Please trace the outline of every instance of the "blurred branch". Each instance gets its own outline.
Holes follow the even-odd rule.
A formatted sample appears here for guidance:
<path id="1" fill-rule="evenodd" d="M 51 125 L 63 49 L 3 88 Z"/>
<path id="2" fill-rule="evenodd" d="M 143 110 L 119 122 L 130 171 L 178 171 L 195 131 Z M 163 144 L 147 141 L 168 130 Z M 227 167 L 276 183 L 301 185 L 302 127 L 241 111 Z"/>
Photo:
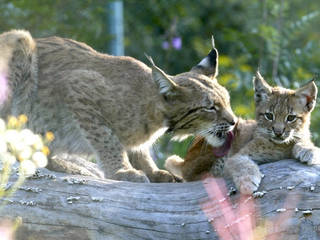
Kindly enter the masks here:
<path id="1" fill-rule="evenodd" d="M 280 57 L 282 44 L 282 37 L 283 19 L 283 14 L 284 0 L 281 0 L 280 2 L 279 13 L 279 17 L 277 23 L 277 29 L 278 33 L 276 41 L 277 45 L 277 51 L 275 56 L 273 60 L 272 74 L 272 78 L 275 83 L 280 86 L 282 85 L 280 80 L 278 76 L 278 70 Z"/>
<path id="2" fill-rule="evenodd" d="M 263 63 L 264 58 L 265 60 L 264 51 L 264 45 L 265 45 L 263 40 L 261 40 L 259 48 L 259 55 L 258 68 L 261 68 Z M 266 24 L 267 18 L 267 7 L 266 0 L 261 0 L 260 3 L 261 1 L 262 11 L 262 17 L 261 24 Z"/>

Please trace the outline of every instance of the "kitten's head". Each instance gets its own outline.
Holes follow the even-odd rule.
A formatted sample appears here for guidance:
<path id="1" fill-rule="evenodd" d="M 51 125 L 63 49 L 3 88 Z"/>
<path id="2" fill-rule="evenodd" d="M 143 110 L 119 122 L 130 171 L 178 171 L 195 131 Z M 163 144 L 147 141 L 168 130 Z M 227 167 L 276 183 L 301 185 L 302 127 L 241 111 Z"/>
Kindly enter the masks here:
<path id="1" fill-rule="evenodd" d="M 258 71 L 253 79 L 253 83 L 255 92 L 256 118 L 258 122 L 258 133 L 278 144 L 283 144 L 293 142 L 304 137 L 309 137 L 310 114 L 314 108 L 316 102 L 317 92 L 317 87 L 313 81 L 310 82 L 296 90 L 287 89 L 280 87 L 270 87 Z"/>
<path id="2" fill-rule="evenodd" d="M 218 52 L 213 44 L 213 48 L 207 56 L 194 67 L 190 71 L 173 76 L 168 75 L 154 64 L 150 58 L 152 65 L 152 75 L 153 79 L 158 85 L 159 91 L 163 98 L 166 108 L 166 115 L 168 123 L 169 131 L 173 133 L 175 137 L 182 138 L 191 134 L 204 136 L 211 145 L 216 146 L 221 146 L 224 142 L 227 136 L 227 132 L 232 130 L 236 122 L 236 118 L 231 109 L 230 104 L 230 99 L 228 91 L 218 83 L 216 79 L 218 72 Z"/>

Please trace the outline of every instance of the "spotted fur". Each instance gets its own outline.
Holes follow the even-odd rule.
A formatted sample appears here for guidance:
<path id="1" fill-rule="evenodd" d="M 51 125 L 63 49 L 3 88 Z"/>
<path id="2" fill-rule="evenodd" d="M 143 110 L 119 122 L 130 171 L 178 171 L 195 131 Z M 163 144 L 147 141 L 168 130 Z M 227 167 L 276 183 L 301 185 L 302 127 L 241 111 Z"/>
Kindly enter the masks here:
<path id="1" fill-rule="evenodd" d="M 33 39 L 28 32 L 15 30 L 0 35 L 0 73 L 5 75 L 9 89 L 6 99 L 1 105 L 1 116 L 25 114 L 29 117 L 28 126 L 37 133 L 52 131 L 55 135 L 55 139 L 51 146 L 52 154 L 49 167 L 55 170 L 101 176 L 102 174 L 85 160 L 90 156 L 95 156 L 106 178 L 134 181 L 172 181 L 172 175 L 165 171 L 157 168 L 146 149 L 154 140 L 166 131 L 170 131 L 177 136 L 183 136 L 191 134 L 201 134 L 214 144 L 218 138 L 213 130 L 215 124 L 222 122 L 232 127 L 234 116 L 230 107 L 228 91 L 216 82 L 217 66 L 199 64 L 190 71 L 174 76 L 169 76 L 151 61 L 151 68 L 136 59 L 129 57 L 116 57 L 100 53 L 85 44 L 73 40 L 56 37 Z M 203 61 L 217 64 L 218 53 L 215 47 L 207 57 L 210 61 Z M 226 109 L 221 116 L 215 106 Z M 211 61 L 214 56 L 216 61 Z"/>
<path id="2" fill-rule="evenodd" d="M 294 158 L 310 165 L 316 164 L 320 164 L 320 149 L 313 144 L 311 140 L 311 135 L 309 130 L 311 113 L 315 105 L 317 94 L 317 88 L 314 82 L 312 81 L 297 90 L 287 89 L 280 87 L 272 87 L 267 84 L 258 71 L 254 80 L 257 128 L 253 134 L 253 139 L 243 148 L 236 154 L 226 161 L 226 171 L 232 176 L 235 183 L 242 193 L 251 193 L 257 189 L 261 180 L 261 174 L 256 163 L 263 163 L 276 160 L 290 158 Z"/>
<path id="3" fill-rule="evenodd" d="M 235 138 L 228 153 L 225 157 L 221 158 L 214 157 L 214 146 L 210 145 L 204 138 L 198 138 L 188 151 L 184 160 L 176 156 L 172 156 L 166 160 L 167 169 L 187 181 L 192 181 L 201 179 L 211 169 L 214 175 L 222 175 L 223 161 L 225 173 L 231 175 L 237 187 L 242 193 L 249 194 L 256 190 L 260 183 L 262 175 L 259 170 L 257 164 L 289 158 L 294 158 L 309 165 L 320 164 L 320 149 L 312 143 L 309 129 L 311 113 L 315 105 L 317 94 L 317 88 L 313 81 L 296 90 L 282 88 L 282 87 L 270 87 L 258 72 L 254 80 L 256 112 L 256 121 L 252 120 L 238 120 L 234 132 Z"/>

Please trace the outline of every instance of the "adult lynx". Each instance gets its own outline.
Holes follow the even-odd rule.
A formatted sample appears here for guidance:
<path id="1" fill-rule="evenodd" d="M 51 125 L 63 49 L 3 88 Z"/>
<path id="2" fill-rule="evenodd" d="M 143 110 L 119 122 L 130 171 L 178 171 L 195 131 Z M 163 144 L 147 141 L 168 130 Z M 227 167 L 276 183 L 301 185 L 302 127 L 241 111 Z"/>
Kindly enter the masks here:
<path id="1" fill-rule="evenodd" d="M 201 138 L 190 148 L 185 159 L 183 160 L 176 157 L 170 157 L 167 161 L 168 170 L 180 176 L 189 181 L 200 179 L 202 174 L 209 171 L 212 166 L 216 174 L 221 170 L 220 166 L 224 163 L 225 172 L 231 175 L 238 189 L 243 193 L 251 193 L 257 189 L 261 180 L 261 174 L 256 163 L 263 163 L 288 158 L 294 158 L 310 165 L 316 164 L 320 164 L 320 149 L 312 143 L 309 129 L 310 123 L 310 115 L 315 105 L 317 94 L 317 87 L 313 81 L 296 90 L 287 89 L 279 87 L 270 87 L 258 72 L 254 80 L 255 99 L 256 109 L 256 121 L 239 119 L 233 131 L 229 135 L 222 147 L 218 148 L 208 145 L 205 139 Z M 222 159 L 223 155 L 227 155 Z"/>
<path id="2" fill-rule="evenodd" d="M 176 135 L 201 134 L 213 145 L 219 144 L 220 140 L 212 130 L 217 121 L 223 121 L 227 130 L 234 125 L 234 116 L 230 107 L 228 91 L 216 82 L 218 52 L 214 47 L 209 55 L 190 71 L 174 76 L 169 76 L 152 63 L 151 68 L 131 57 L 116 57 L 99 53 L 83 43 L 57 37 L 33 39 L 28 32 L 15 30 L 0 35 L 0 72 L 6 75 L 8 88 L 6 101 L 1 105 L 1 117 L 25 113 L 29 117 L 28 126 L 37 133 L 48 131 L 54 132 L 56 138 L 50 147 L 52 151 L 52 157 L 49 166 L 54 169 L 67 172 L 100 175 L 87 161 L 81 161 L 81 156 L 95 155 L 106 178 L 122 180 L 147 182 L 152 181 L 172 181 L 172 175 L 166 171 L 158 169 L 144 146 L 146 142 L 151 143 L 165 131 L 171 131 Z"/>

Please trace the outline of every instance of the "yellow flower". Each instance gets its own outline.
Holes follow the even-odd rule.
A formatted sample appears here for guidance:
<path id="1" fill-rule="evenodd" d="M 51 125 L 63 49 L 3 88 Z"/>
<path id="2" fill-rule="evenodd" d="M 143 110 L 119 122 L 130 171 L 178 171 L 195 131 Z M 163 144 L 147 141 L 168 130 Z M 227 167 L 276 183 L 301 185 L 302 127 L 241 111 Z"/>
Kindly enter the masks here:
<path id="1" fill-rule="evenodd" d="M 20 115 L 19 115 L 18 119 L 19 123 L 23 125 L 24 124 L 28 121 L 28 117 L 26 115 L 22 114 Z"/>
<path id="2" fill-rule="evenodd" d="M 33 145 L 33 147 L 37 150 L 41 150 L 43 147 L 44 146 L 41 136 L 37 134 L 38 135 L 34 135 L 35 141 Z"/>
<path id="3" fill-rule="evenodd" d="M 246 64 L 242 64 L 241 66 L 240 64 L 240 70 L 243 72 L 251 72 L 252 70 L 251 66 L 250 66 Z"/>
<path id="4" fill-rule="evenodd" d="M 16 157 L 10 153 L 8 152 L 4 152 L 6 153 L 0 153 L 0 161 L 4 162 L 2 163 L 7 163 L 11 165 L 15 163 L 16 161 Z"/>
<path id="5" fill-rule="evenodd" d="M 18 119 L 16 117 L 12 116 L 11 115 L 8 119 L 8 128 L 16 128 L 18 125 Z"/>
<path id="6" fill-rule="evenodd" d="M 7 152 L 7 144 L 3 136 L 0 136 L 0 153 L 4 153 Z"/>
<path id="7" fill-rule="evenodd" d="M 47 157 L 50 153 L 50 150 L 47 146 L 43 146 L 42 151 L 41 149 L 42 153 L 44 153 Z"/>
<path id="8" fill-rule="evenodd" d="M 54 140 L 55 137 L 54 136 L 53 132 L 49 131 L 45 133 L 47 134 L 45 136 L 46 140 L 50 142 Z"/>
<path id="9" fill-rule="evenodd" d="M 33 152 L 31 148 L 29 146 L 25 146 L 23 150 L 19 152 L 18 157 L 19 161 L 27 160 L 28 159 L 32 156 L 32 152 Z"/>
<path id="10" fill-rule="evenodd" d="M 19 132 L 17 130 L 11 129 L 9 129 L 4 132 L 3 136 L 6 142 L 12 145 L 15 145 L 18 141 L 19 143 Z"/>
<path id="11" fill-rule="evenodd" d="M 30 160 L 25 160 L 21 162 L 20 165 L 21 170 L 22 174 L 26 175 L 24 176 L 29 176 L 35 173 L 36 169 L 36 167 L 34 163 Z"/>
<path id="12" fill-rule="evenodd" d="M 42 152 L 35 152 L 32 156 L 32 160 L 35 164 L 37 166 L 35 167 L 42 168 L 46 166 L 48 161 L 46 155 Z"/>
<path id="13" fill-rule="evenodd" d="M 226 73 L 219 77 L 219 83 L 221 83 L 222 85 L 226 85 L 230 82 L 228 81 L 235 80 L 236 76 L 235 75 L 230 73 Z"/>
<path id="14" fill-rule="evenodd" d="M 37 142 L 38 138 L 31 130 L 27 129 L 24 129 L 20 131 L 20 134 L 21 140 L 23 143 L 23 144 L 31 146 L 35 144 Z"/>
<path id="15" fill-rule="evenodd" d="M 233 62 L 233 60 L 229 57 L 225 55 L 220 55 L 219 58 L 219 65 L 227 67 L 232 66 Z"/>
<path id="16" fill-rule="evenodd" d="M 0 133 L 3 133 L 6 129 L 6 124 L 4 120 L 2 119 L 0 119 Z"/>

